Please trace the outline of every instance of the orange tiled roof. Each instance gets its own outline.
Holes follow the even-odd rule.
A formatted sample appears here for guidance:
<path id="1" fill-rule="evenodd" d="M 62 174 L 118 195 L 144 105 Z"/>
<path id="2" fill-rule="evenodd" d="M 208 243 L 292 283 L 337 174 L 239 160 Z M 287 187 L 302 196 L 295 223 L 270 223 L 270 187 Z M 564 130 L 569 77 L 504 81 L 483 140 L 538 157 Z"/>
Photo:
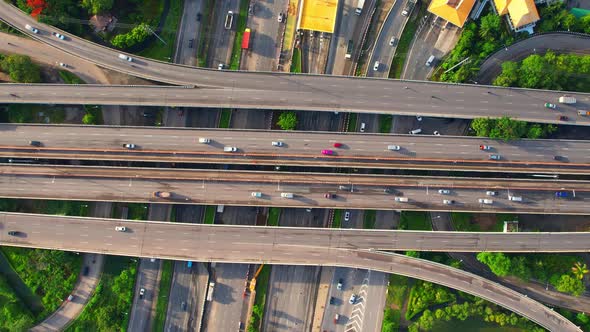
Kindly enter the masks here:
<path id="1" fill-rule="evenodd" d="M 509 0 L 508 7 L 507 5 L 509 15 L 513 25 L 516 28 L 518 28 L 537 21 L 540 19 L 534 0 Z"/>
<path id="2" fill-rule="evenodd" d="M 475 0 L 433 0 L 428 8 L 428 11 L 442 18 L 459 27 L 462 27 L 469 16 L 469 14 L 474 6 Z"/>

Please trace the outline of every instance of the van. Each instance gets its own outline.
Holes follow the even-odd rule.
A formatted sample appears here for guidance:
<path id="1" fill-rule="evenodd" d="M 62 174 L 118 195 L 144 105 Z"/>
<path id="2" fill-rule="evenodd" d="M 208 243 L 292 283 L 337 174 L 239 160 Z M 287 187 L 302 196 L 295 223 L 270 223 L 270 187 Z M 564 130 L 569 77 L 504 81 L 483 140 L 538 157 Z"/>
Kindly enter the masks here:
<path id="1" fill-rule="evenodd" d="M 199 143 L 205 144 L 209 144 L 210 143 L 210 139 L 208 138 L 201 137 L 200 139 L 199 137 Z"/>
<path id="2" fill-rule="evenodd" d="M 409 131 L 409 134 L 415 135 L 416 134 L 420 134 L 422 131 L 422 129 L 418 128 L 420 129 L 417 129 Z"/>
<path id="3" fill-rule="evenodd" d="M 124 60 L 130 62 L 134 61 L 133 60 L 133 58 L 124 54 L 120 54 L 118 55 L 119 59 Z"/>
<path id="4" fill-rule="evenodd" d="M 511 201 L 515 201 L 520 202 L 523 200 L 521 196 L 515 196 L 509 195 L 508 199 Z"/>
<path id="5" fill-rule="evenodd" d="M 409 201 L 407 197 L 395 197 L 395 201 L 398 202 L 407 202 Z"/>
<path id="6" fill-rule="evenodd" d="M 360 130 L 360 132 L 365 132 L 366 127 L 366 123 L 362 122 L 364 123 L 361 123 Z"/>
<path id="7" fill-rule="evenodd" d="M 292 199 L 294 197 L 293 193 L 281 193 L 281 197 L 284 198 Z"/>
<path id="8" fill-rule="evenodd" d="M 436 59 L 434 55 L 431 55 L 428 59 L 425 64 L 426 66 L 430 67 L 435 60 Z"/>
<path id="9" fill-rule="evenodd" d="M 262 197 L 262 193 L 260 192 L 253 192 L 252 191 L 251 196 L 256 198 L 260 198 Z"/>

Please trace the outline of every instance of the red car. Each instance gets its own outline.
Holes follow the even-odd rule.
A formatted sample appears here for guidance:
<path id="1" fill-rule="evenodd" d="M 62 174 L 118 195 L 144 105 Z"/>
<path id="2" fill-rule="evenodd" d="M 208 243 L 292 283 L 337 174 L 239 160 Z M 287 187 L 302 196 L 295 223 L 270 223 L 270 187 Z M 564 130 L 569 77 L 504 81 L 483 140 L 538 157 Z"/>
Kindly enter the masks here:
<path id="1" fill-rule="evenodd" d="M 324 193 L 324 197 L 330 199 L 336 198 L 335 197 L 335 195 L 330 193 L 326 193 L 325 195 Z"/>
<path id="2" fill-rule="evenodd" d="M 566 116 L 561 115 L 561 116 L 558 117 L 558 120 L 563 121 L 567 121 L 570 119 Z"/>
<path id="3" fill-rule="evenodd" d="M 342 147 L 342 144 L 337 142 L 333 144 L 334 149 L 335 148 L 339 148 Z"/>
<path id="4" fill-rule="evenodd" d="M 489 150 L 492 148 L 489 146 L 485 145 L 481 145 L 479 146 L 480 150 Z"/>
<path id="5" fill-rule="evenodd" d="M 333 155 L 334 153 L 334 151 L 332 150 L 323 150 L 320 152 L 324 155 Z"/>

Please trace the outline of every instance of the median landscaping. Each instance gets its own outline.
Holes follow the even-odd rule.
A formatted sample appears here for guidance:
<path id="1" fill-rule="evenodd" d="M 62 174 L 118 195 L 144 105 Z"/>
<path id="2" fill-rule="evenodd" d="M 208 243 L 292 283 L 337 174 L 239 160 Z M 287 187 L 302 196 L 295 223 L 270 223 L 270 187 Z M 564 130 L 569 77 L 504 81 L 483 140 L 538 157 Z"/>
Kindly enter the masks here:
<path id="1" fill-rule="evenodd" d="M 167 310 L 168 305 L 172 279 L 174 268 L 174 262 L 169 260 L 164 260 L 162 263 L 161 275 L 158 294 L 155 317 L 154 318 L 153 328 L 152 330 L 156 332 L 164 332 Z"/>
<path id="2" fill-rule="evenodd" d="M 266 295 L 268 288 L 268 284 L 270 276 L 270 265 L 264 265 L 260 273 L 257 278 L 255 290 L 255 297 L 254 304 L 252 308 L 252 313 L 247 330 L 249 332 L 255 332 L 259 331 L 261 325 L 265 307 Z"/>
<path id="3" fill-rule="evenodd" d="M 230 70 L 240 70 L 240 65 L 242 50 L 242 42 L 243 36 L 246 26 L 248 15 L 249 0 L 240 0 L 240 6 L 236 26 L 236 30 L 234 42 L 232 50 L 232 54 L 230 62 Z"/>

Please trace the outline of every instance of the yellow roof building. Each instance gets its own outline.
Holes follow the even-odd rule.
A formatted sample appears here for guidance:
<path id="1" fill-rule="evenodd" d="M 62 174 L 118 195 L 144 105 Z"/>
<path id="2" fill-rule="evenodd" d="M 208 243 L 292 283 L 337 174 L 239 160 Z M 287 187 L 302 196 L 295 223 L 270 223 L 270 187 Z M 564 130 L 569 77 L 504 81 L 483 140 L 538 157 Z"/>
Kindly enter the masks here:
<path id="1" fill-rule="evenodd" d="M 497 10 L 500 15 L 508 14 L 513 27 L 516 29 L 538 21 L 540 18 L 534 0 L 494 0 L 494 4 Z"/>
<path id="2" fill-rule="evenodd" d="M 475 0 L 433 0 L 428 8 L 428 11 L 459 27 L 463 27 L 475 3 Z"/>
<path id="3" fill-rule="evenodd" d="M 300 16 L 298 22 L 298 29 L 316 31 L 330 33 L 334 32 L 336 18 L 337 12 L 338 0 L 300 0 L 302 4 L 301 5 Z"/>

